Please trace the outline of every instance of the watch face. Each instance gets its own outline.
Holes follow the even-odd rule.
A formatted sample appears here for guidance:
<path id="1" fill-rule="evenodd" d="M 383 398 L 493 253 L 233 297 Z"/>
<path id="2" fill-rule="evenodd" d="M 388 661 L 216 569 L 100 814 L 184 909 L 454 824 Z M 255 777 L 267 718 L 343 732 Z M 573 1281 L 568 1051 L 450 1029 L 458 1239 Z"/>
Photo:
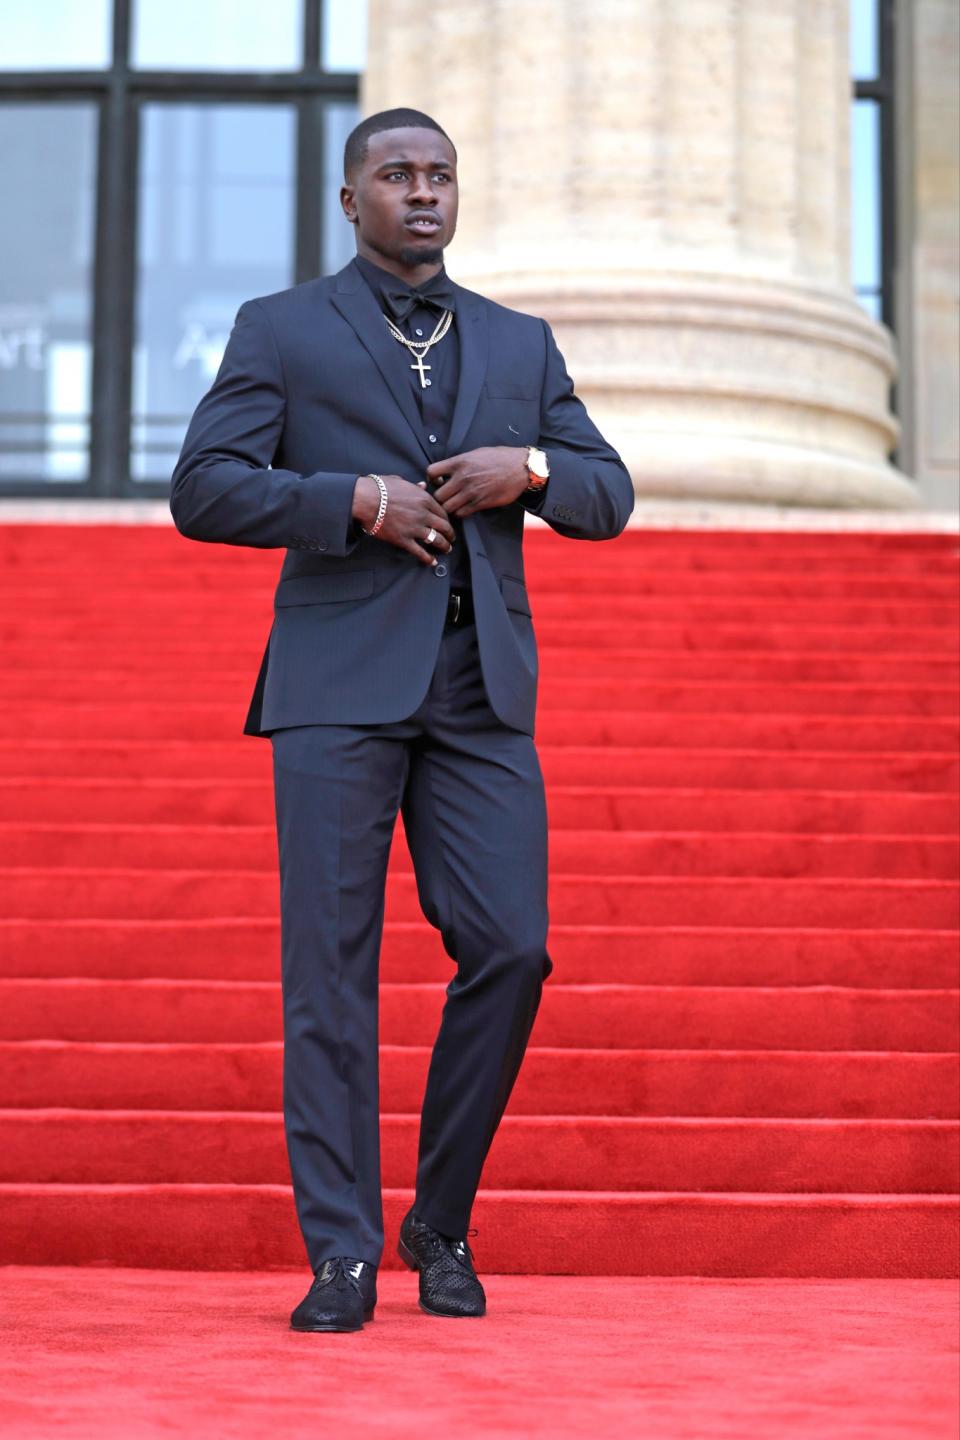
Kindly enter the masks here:
<path id="1" fill-rule="evenodd" d="M 543 451 L 536 448 L 531 448 L 528 461 L 528 469 L 536 476 L 546 479 L 549 475 L 549 466 L 546 455 Z"/>

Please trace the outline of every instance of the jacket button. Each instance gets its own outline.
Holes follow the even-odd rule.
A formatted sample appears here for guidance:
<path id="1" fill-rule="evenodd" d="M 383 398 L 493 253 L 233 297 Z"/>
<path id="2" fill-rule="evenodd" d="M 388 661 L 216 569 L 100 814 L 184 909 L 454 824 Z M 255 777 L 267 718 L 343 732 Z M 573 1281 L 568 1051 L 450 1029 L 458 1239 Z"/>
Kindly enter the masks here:
<path id="1" fill-rule="evenodd" d="M 433 568 L 433 573 L 437 576 L 443 578 L 447 573 L 447 568 L 442 562 L 438 562 Z"/>

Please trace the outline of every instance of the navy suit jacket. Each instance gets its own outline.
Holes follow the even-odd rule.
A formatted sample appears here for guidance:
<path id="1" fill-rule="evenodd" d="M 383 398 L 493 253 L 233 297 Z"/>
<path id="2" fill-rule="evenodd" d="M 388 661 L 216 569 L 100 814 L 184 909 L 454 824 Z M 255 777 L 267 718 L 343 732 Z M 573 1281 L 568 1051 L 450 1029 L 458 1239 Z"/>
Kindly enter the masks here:
<path id="1" fill-rule="evenodd" d="M 433 456 L 413 392 L 392 352 L 396 344 L 359 269 L 352 260 L 343 271 L 241 304 L 215 380 L 192 417 L 172 479 L 170 506 L 177 530 L 194 540 L 286 549 L 274 601 L 274 618 L 243 732 L 262 736 L 279 727 L 324 723 L 382 723 L 406 718 L 419 707 L 431 682 L 445 618 L 450 582 L 407 552 L 363 532 L 351 515 L 356 476 L 373 471 L 420 481 Z M 449 456 L 486 445 L 538 445 L 548 453 L 552 475 L 535 508 L 557 532 L 574 539 L 603 540 L 621 533 L 634 506 L 633 486 L 622 461 L 597 430 L 578 398 L 547 323 L 455 285 L 461 377 L 446 451 Z M 505 725 L 534 734 L 538 653 L 521 552 L 526 504 L 518 501 L 464 518 L 462 534 L 469 551 L 479 651 L 489 703 Z"/>

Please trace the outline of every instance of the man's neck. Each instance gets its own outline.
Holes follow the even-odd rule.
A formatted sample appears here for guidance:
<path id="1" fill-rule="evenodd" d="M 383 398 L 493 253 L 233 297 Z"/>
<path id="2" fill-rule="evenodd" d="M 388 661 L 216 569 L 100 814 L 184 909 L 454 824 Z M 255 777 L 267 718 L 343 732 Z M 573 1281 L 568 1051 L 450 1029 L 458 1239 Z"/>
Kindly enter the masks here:
<path id="1" fill-rule="evenodd" d="M 384 255 L 370 253 L 358 247 L 357 256 L 387 275 L 400 280 L 414 288 L 422 285 L 445 269 L 443 260 L 414 267 L 405 266 L 399 261 Z"/>

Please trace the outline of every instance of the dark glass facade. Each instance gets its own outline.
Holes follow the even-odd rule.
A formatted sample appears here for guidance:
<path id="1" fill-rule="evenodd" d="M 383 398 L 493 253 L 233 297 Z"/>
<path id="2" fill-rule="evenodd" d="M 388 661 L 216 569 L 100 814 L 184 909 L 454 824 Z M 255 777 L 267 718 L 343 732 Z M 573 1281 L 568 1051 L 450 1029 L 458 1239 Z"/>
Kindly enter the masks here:
<path id="1" fill-rule="evenodd" d="M 353 252 L 353 234 L 338 211 L 342 141 L 358 117 L 359 7 L 351 0 L 236 0 L 197 6 L 192 0 L 48 0 L 44 6 L 9 7 L 0 21 L 0 164 L 5 195 L 18 197 L 0 236 L 0 495 L 164 495 L 190 413 L 214 375 L 237 308 L 243 300 L 340 267 Z"/>

